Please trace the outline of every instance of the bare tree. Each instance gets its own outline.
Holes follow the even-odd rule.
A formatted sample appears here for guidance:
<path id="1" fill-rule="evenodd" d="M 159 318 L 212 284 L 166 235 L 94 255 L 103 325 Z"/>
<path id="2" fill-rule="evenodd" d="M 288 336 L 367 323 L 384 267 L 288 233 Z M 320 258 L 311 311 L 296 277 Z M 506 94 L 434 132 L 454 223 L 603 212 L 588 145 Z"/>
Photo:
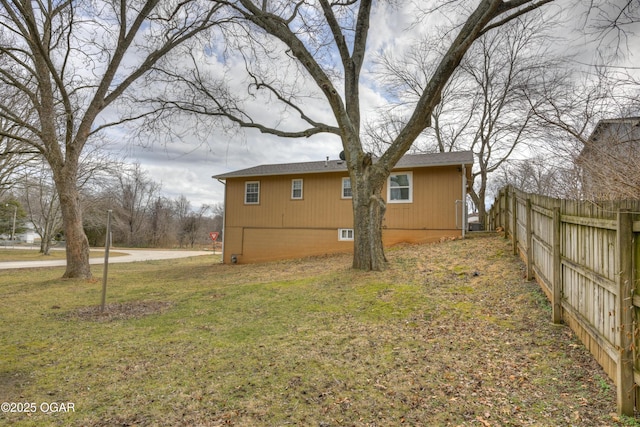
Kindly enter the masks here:
<path id="1" fill-rule="evenodd" d="M 34 148 L 13 137 L 15 135 L 21 135 L 24 131 L 18 128 L 14 122 L 6 118 L 0 113 L 0 195 L 14 186 L 24 167 L 39 154 Z M 24 101 L 15 96 L 15 92 L 8 87 L 2 87 L 0 90 L 0 108 L 5 107 L 10 109 L 12 114 L 19 114 L 22 116 L 29 116 L 28 112 L 23 108 Z"/>
<path id="2" fill-rule="evenodd" d="M 484 223 L 486 212 L 485 202 L 487 189 L 490 177 L 525 144 L 540 145 L 542 133 L 540 128 L 534 120 L 532 112 L 523 93 L 526 88 L 537 84 L 545 69 L 557 67 L 558 63 L 543 46 L 548 44 L 551 37 L 543 32 L 544 27 L 539 20 L 529 20 L 523 19 L 507 24 L 501 32 L 487 35 L 481 39 L 477 45 L 478 55 L 468 55 L 461 68 L 462 73 L 477 84 L 478 89 L 472 98 L 477 108 L 469 109 L 468 118 L 462 119 L 462 129 L 453 135 L 471 134 L 462 146 L 474 152 L 478 164 L 472 175 L 471 197 L 478 210 L 480 223 Z M 436 126 L 436 133 L 440 133 Z"/>
<path id="3" fill-rule="evenodd" d="M 581 175 L 580 171 L 573 162 L 563 162 L 561 157 L 553 156 L 535 155 L 529 158 L 521 160 L 511 159 L 503 164 L 502 168 L 496 172 L 490 188 L 497 194 L 500 189 L 510 185 L 528 193 L 541 194 L 549 197 L 575 199 L 581 194 Z"/>
<path id="4" fill-rule="evenodd" d="M 191 211 L 191 205 L 188 199 L 183 194 L 173 201 L 173 209 L 179 231 L 177 236 L 179 246 L 182 247 L 186 242 L 187 237 L 187 233 L 184 229 L 188 229 L 188 224 Z"/>
<path id="5" fill-rule="evenodd" d="M 15 145 L 14 141 L 10 138 L 4 137 L 0 135 L 0 195 L 9 190 L 15 185 L 16 179 L 19 175 L 18 171 L 29 159 L 22 156 L 22 150 Z"/>
<path id="6" fill-rule="evenodd" d="M 616 56 L 625 55 L 629 48 L 636 43 L 634 40 L 637 23 L 640 21 L 640 3 L 636 0 L 622 0 L 618 1 L 596 0 L 591 0 L 582 6 L 586 8 L 586 16 L 584 30 L 600 40 L 599 44 L 600 48 L 606 48 L 608 56 Z M 610 41 L 615 41 L 616 45 L 615 49 L 611 49 Z"/>
<path id="7" fill-rule="evenodd" d="M 33 164 L 21 179 L 22 195 L 27 212 L 28 218 L 33 225 L 40 238 L 40 252 L 45 255 L 49 255 L 51 244 L 54 238 L 62 229 L 62 219 L 60 202 L 48 167 L 40 162 L 40 167 L 36 168 Z"/>
<path id="8" fill-rule="evenodd" d="M 180 240 L 186 240 L 186 241 L 192 249 L 195 244 L 201 237 L 206 235 L 203 229 L 206 219 L 205 215 L 210 209 L 209 205 L 204 205 L 196 211 L 191 212 L 185 217 L 183 219 L 180 224 L 181 229 L 180 236 L 181 236 Z"/>
<path id="9" fill-rule="evenodd" d="M 48 2 L 0 0 L 0 83 L 16 89 L 27 102 L 25 109 L 34 113 L 36 120 L 25 120 L 25 116 L 16 114 L 6 105 L 0 105 L 0 118 L 12 122 L 16 131 L 8 132 L 8 137 L 31 146 L 41 154 L 50 165 L 60 200 L 67 244 L 67 265 L 64 277 L 91 278 L 88 241 L 83 229 L 82 211 L 77 183 L 80 157 L 89 139 L 109 126 L 136 119 L 138 113 L 109 120 L 110 115 L 102 114 L 109 107 L 113 107 L 129 88 L 154 66 L 178 48 L 215 25 L 216 6 L 203 0 L 161 2 L 157 0 L 129 2 L 52 0 Z"/>
<path id="10" fill-rule="evenodd" d="M 630 138 L 625 133 L 609 135 L 605 138 L 593 138 L 598 123 L 610 121 L 635 122 L 640 115 L 640 83 L 636 69 L 629 68 L 624 64 L 625 57 L 633 53 L 636 35 L 633 30 L 640 20 L 640 3 L 633 1 L 612 2 L 601 0 L 592 0 L 581 5 L 585 11 L 581 29 L 587 40 L 597 45 L 598 50 L 591 63 L 577 62 L 568 67 L 550 71 L 540 86 L 527 95 L 536 118 L 546 126 L 548 136 L 557 142 L 552 145 L 554 154 L 572 164 L 576 173 L 569 176 L 569 183 L 574 182 L 577 175 L 579 192 L 573 195 L 577 198 L 603 198 L 638 197 L 640 185 L 637 172 L 640 160 L 638 153 L 637 133 Z"/>
<path id="11" fill-rule="evenodd" d="M 551 152 L 557 159 L 562 159 L 574 169 L 574 173 L 565 175 L 568 180 L 563 186 L 580 190 L 571 194 L 577 198 L 589 198 L 638 197 L 637 169 L 640 159 L 637 152 L 638 143 L 627 143 L 629 139 L 622 135 L 612 135 L 604 140 L 592 141 L 590 139 L 598 123 L 603 121 L 639 117 L 638 101 L 640 97 L 640 85 L 617 70 L 606 67 L 594 67 L 586 70 L 558 70 L 546 78 L 543 84 L 527 94 L 535 119 L 545 126 Z M 597 191 L 586 183 L 585 178 L 599 182 Z M 623 137 L 624 141 L 616 140 L 619 136 Z M 610 190 L 603 191 L 606 185 Z M 579 185 L 574 184 L 579 178 Z"/>
<path id="12" fill-rule="evenodd" d="M 148 241 L 149 223 L 149 216 L 159 195 L 161 185 L 150 178 L 141 168 L 140 164 L 136 164 L 120 173 L 117 184 L 113 191 L 114 203 L 114 214 L 113 227 L 115 235 L 128 246 L 139 246 L 144 244 Z"/>
<path id="13" fill-rule="evenodd" d="M 532 119 L 533 115 L 523 92 L 528 87 L 537 85 L 546 69 L 557 67 L 558 61 L 547 49 L 553 39 L 549 32 L 552 22 L 543 15 L 531 14 L 501 26 L 501 31 L 484 34 L 471 48 L 443 91 L 441 101 L 432 113 L 432 131 L 415 144 L 419 150 L 429 152 L 435 151 L 442 152 L 457 150 L 473 151 L 476 159 L 472 176 L 470 195 L 474 205 L 478 211 L 480 222 L 484 223 L 486 213 L 485 200 L 490 178 L 507 161 L 526 144 L 539 145 L 541 140 L 540 124 Z M 414 48 L 410 58 L 400 60 L 387 56 L 380 59 L 386 81 L 391 82 L 396 88 L 400 106 L 419 96 L 428 81 L 428 63 L 425 59 L 438 44 L 431 41 L 423 41 Z"/>
<path id="14" fill-rule="evenodd" d="M 224 203 L 217 203 L 212 206 L 211 210 L 213 215 L 212 221 L 210 223 L 210 227 L 211 227 L 210 231 L 216 231 L 220 233 L 218 239 L 221 242 L 224 238 L 223 234 L 224 220 Z"/>
<path id="15" fill-rule="evenodd" d="M 365 149 L 361 132 L 363 124 L 361 91 L 363 67 L 367 61 L 371 19 L 374 10 L 382 12 L 390 3 L 367 0 L 339 2 L 324 0 L 305 2 L 235 0 L 214 2 L 223 6 L 226 13 L 237 18 L 234 23 L 223 27 L 229 46 L 236 49 L 243 64 L 250 96 L 263 103 L 271 101 L 279 106 L 271 109 L 277 116 L 263 121 L 264 109 L 254 110 L 220 87 L 221 77 L 211 83 L 200 56 L 193 56 L 190 75 L 165 70 L 166 79 L 173 81 L 181 96 L 172 103 L 185 111 L 228 119 L 240 127 L 256 129 L 264 133 L 290 138 L 305 138 L 321 133 L 333 134 L 341 139 L 352 184 L 354 225 L 354 269 L 381 270 L 386 263 L 382 242 L 382 221 L 386 207 L 381 191 L 393 167 L 410 148 L 414 141 L 430 124 L 430 117 L 441 99 L 443 90 L 474 41 L 505 23 L 547 3 L 552 0 L 481 0 L 473 10 L 465 11 L 466 2 L 446 2 L 442 7 L 454 7 L 461 20 L 455 23 L 457 35 L 447 45 L 442 56 L 434 60 L 436 65 L 418 99 L 391 138 L 391 143 L 376 161 Z M 331 112 L 331 120 L 312 116 L 309 107 L 311 97 L 318 96 Z M 432 13 L 452 14 L 453 10 L 436 8 Z M 299 119 L 294 125 L 280 117 L 295 117 Z"/>
<path id="16" fill-rule="evenodd" d="M 157 197 L 150 209 L 150 218 L 149 222 L 150 226 L 150 245 L 153 247 L 168 247 L 171 243 L 175 241 L 176 232 L 175 231 L 175 223 L 174 214 L 171 201 L 165 197 Z"/>

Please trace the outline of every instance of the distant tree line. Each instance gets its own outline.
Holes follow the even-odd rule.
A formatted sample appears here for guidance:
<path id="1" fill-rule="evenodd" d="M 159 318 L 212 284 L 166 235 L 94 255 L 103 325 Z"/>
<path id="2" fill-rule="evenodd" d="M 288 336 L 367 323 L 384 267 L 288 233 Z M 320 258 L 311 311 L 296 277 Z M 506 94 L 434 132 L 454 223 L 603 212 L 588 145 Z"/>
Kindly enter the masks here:
<path id="1" fill-rule="evenodd" d="M 127 165 L 95 155 L 83 162 L 83 175 L 80 194 L 84 217 L 84 230 L 91 246 L 104 246 L 106 237 L 107 211 L 112 210 L 112 242 L 115 246 L 138 247 L 194 247 L 212 245 L 208 232 L 215 231 L 222 232 L 223 204 L 195 206 L 183 195 L 173 198 L 163 195 L 161 184 L 151 179 L 139 164 Z M 8 239 L 13 228 L 13 216 L 16 211 L 15 234 L 19 234 L 32 227 L 40 238 L 41 252 L 47 254 L 51 246 L 65 240 L 60 202 L 49 168 L 40 162 L 33 162 L 11 178 L 12 185 L 0 189 L 0 235 Z"/>

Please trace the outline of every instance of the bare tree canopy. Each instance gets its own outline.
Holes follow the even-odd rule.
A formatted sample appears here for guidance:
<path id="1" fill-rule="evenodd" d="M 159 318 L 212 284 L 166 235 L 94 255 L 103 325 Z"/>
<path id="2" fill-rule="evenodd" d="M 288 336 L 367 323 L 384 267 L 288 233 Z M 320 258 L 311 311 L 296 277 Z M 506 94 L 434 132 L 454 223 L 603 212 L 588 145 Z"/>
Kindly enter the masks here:
<path id="1" fill-rule="evenodd" d="M 608 48 L 608 53 L 617 56 L 622 54 L 624 55 L 634 43 L 631 39 L 636 35 L 638 22 L 640 22 L 640 3 L 636 0 L 604 1 L 606 0 L 591 0 L 587 2 L 586 24 L 585 29 L 590 33 L 597 35 L 601 42 L 601 47 L 615 40 L 616 45 L 615 49 Z"/>
<path id="2" fill-rule="evenodd" d="M 561 61 L 548 48 L 558 39 L 552 35 L 553 25 L 559 23 L 540 13 L 526 16 L 503 25 L 500 30 L 485 34 L 470 48 L 459 67 L 443 90 L 441 100 L 432 113 L 432 129 L 413 145 L 415 150 L 429 152 L 445 152 L 457 150 L 473 150 L 476 160 L 472 177 L 471 197 L 479 214 L 480 222 L 484 222 L 485 213 L 485 198 L 490 177 L 507 161 L 514 155 L 526 150 L 528 145 L 539 144 L 543 133 L 539 122 L 532 120 L 533 115 L 525 94 L 540 84 L 549 69 L 561 67 Z M 405 109 L 415 97 L 420 96 L 428 80 L 431 64 L 428 59 L 432 51 L 438 49 L 441 38 L 423 40 L 416 44 L 408 57 L 398 57 L 393 53 L 381 56 L 379 62 L 384 78 L 396 91 L 396 110 Z M 379 141 L 384 139 L 388 125 L 383 124 L 383 133 L 373 130 L 373 141 Z"/>
<path id="3" fill-rule="evenodd" d="M 226 38 L 228 47 L 233 48 L 235 63 L 226 62 L 226 78 L 237 78 L 236 73 L 243 73 L 248 91 L 248 99 L 239 99 L 219 84 L 225 79 L 203 67 L 203 58 L 192 54 L 190 74 L 164 70 L 166 78 L 174 84 L 174 96 L 169 103 L 185 111 L 224 118 L 240 126 L 283 137 L 308 137 L 320 133 L 334 134 L 341 139 L 350 175 L 353 195 L 354 229 L 354 268 L 369 270 L 383 269 L 386 261 L 382 245 L 382 221 L 386 207 L 381 191 L 392 169 L 430 122 L 432 112 L 441 100 L 443 90 L 475 40 L 506 23 L 546 4 L 552 0 L 484 0 L 477 2 L 459 1 L 445 2 L 424 11 L 415 9 L 427 23 L 433 13 L 456 18 L 450 29 L 456 35 L 443 41 L 442 54 L 434 57 L 432 70 L 400 126 L 390 130 L 390 143 L 375 161 L 363 144 L 362 132 L 363 124 L 363 81 L 370 75 L 369 64 L 371 54 L 368 44 L 372 31 L 372 16 L 382 16 L 394 3 L 367 0 L 340 2 L 301 2 L 236 0 L 213 2 L 223 7 L 226 15 L 233 18 L 220 28 Z M 310 102 L 323 102 L 328 114 L 314 118 L 308 107 Z M 253 98 L 267 105 L 276 117 L 270 116 L 262 109 L 251 108 L 247 102 Z"/>
<path id="4" fill-rule="evenodd" d="M 20 139 L 16 139 L 17 136 L 21 137 L 25 131 L 11 119 L 7 119 L 5 115 L 0 114 L 0 195 L 14 185 L 19 172 L 23 167 L 38 154 L 37 150 L 25 143 Z M 25 107 L 26 102 L 20 96 L 20 92 L 9 86 L 0 86 L 0 107 L 6 110 L 10 114 L 14 116 L 29 117 L 29 112 Z"/>
<path id="5" fill-rule="evenodd" d="M 46 159 L 52 170 L 61 205 L 67 249 L 67 267 L 64 277 L 90 277 L 88 241 L 84 232 L 77 183 L 80 156 L 90 138 L 109 126 L 138 118 L 135 112 L 127 116 L 113 115 L 113 107 L 135 83 L 168 55 L 215 25 L 217 6 L 204 0 L 162 1 L 155 0 L 119 2 L 54 0 L 47 2 L 0 0 L 0 83 L 14 89 L 25 103 L 20 113 L 0 99 L 0 120 L 11 123 L 3 135 L 30 146 Z"/>

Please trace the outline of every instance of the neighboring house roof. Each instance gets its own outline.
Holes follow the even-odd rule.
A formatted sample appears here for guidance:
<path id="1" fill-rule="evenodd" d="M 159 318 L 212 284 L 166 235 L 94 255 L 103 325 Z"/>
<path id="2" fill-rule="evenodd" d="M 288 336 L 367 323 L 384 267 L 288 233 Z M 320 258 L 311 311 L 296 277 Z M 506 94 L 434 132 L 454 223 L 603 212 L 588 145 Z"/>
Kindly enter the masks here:
<path id="1" fill-rule="evenodd" d="M 263 165 L 213 176 L 216 179 L 223 179 L 243 177 L 270 176 L 302 174 L 337 172 L 347 171 L 346 161 L 340 160 L 328 160 L 322 161 L 296 163 Z M 470 150 L 462 152 L 456 152 L 425 154 L 415 154 L 403 156 L 393 169 L 426 167 L 464 165 L 473 165 L 473 154 Z"/>
<path id="2" fill-rule="evenodd" d="M 610 163 L 626 158 L 631 154 L 629 150 L 636 150 L 640 142 L 640 117 L 626 117 L 628 118 L 605 119 L 599 121 L 583 147 L 577 159 L 579 163 L 590 162 L 597 162 L 605 159 Z"/>
<path id="3" fill-rule="evenodd" d="M 582 149 L 576 161 L 582 172 L 582 190 L 584 195 L 589 198 L 600 199 L 635 199 L 640 198 L 640 178 L 638 174 L 638 168 L 640 164 L 640 117 L 625 117 L 627 118 L 606 119 L 599 122 Z"/>
<path id="4" fill-rule="evenodd" d="M 599 121 L 588 140 L 591 143 L 595 143 L 603 141 L 608 142 L 612 140 L 616 142 L 636 142 L 640 141 L 640 117 L 626 117 L 628 118 L 605 119 Z"/>

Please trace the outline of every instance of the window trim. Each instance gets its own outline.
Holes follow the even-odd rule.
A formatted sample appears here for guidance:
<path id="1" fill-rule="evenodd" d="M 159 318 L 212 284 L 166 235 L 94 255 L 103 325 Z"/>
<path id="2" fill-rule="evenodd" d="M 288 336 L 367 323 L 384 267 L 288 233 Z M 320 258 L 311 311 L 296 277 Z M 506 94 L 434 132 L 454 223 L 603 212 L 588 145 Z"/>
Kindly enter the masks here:
<path id="1" fill-rule="evenodd" d="M 291 179 L 291 199 L 294 200 L 302 200 L 304 192 L 303 191 L 303 186 L 304 186 L 302 178 Z M 300 190 L 300 194 L 297 198 L 294 193 L 296 189 L 295 186 L 296 181 L 300 183 L 299 192 Z"/>
<path id="2" fill-rule="evenodd" d="M 387 203 L 413 203 L 413 175 L 412 171 L 402 171 L 398 172 L 392 172 L 389 176 L 387 180 Z M 399 175 L 407 175 L 409 184 L 408 187 L 391 187 L 391 177 Z M 409 192 L 408 199 L 402 199 L 392 200 L 391 196 L 391 192 L 392 188 L 408 188 Z"/>
<path id="3" fill-rule="evenodd" d="M 352 188 L 351 184 L 350 177 L 343 177 L 341 183 L 342 181 L 341 190 L 341 198 L 344 199 L 352 199 L 353 197 L 352 192 Z M 351 195 L 347 196 L 345 196 L 345 191 L 346 187 L 345 186 L 345 182 L 349 182 L 349 187 L 348 187 L 351 193 Z"/>
<path id="4" fill-rule="evenodd" d="M 260 181 L 245 181 L 244 202 L 245 205 L 256 205 L 260 204 Z M 248 191 L 248 187 L 252 184 L 257 184 L 257 191 L 255 192 L 249 193 Z M 255 202 L 251 201 L 251 202 L 247 200 L 247 196 L 250 194 L 255 194 L 257 195 L 257 199 Z"/>
<path id="5" fill-rule="evenodd" d="M 354 239 L 354 230 L 351 228 L 342 228 L 338 229 L 338 240 L 341 241 L 353 241 Z M 345 238 L 344 233 L 347 233 L 346 237 Z"/>

